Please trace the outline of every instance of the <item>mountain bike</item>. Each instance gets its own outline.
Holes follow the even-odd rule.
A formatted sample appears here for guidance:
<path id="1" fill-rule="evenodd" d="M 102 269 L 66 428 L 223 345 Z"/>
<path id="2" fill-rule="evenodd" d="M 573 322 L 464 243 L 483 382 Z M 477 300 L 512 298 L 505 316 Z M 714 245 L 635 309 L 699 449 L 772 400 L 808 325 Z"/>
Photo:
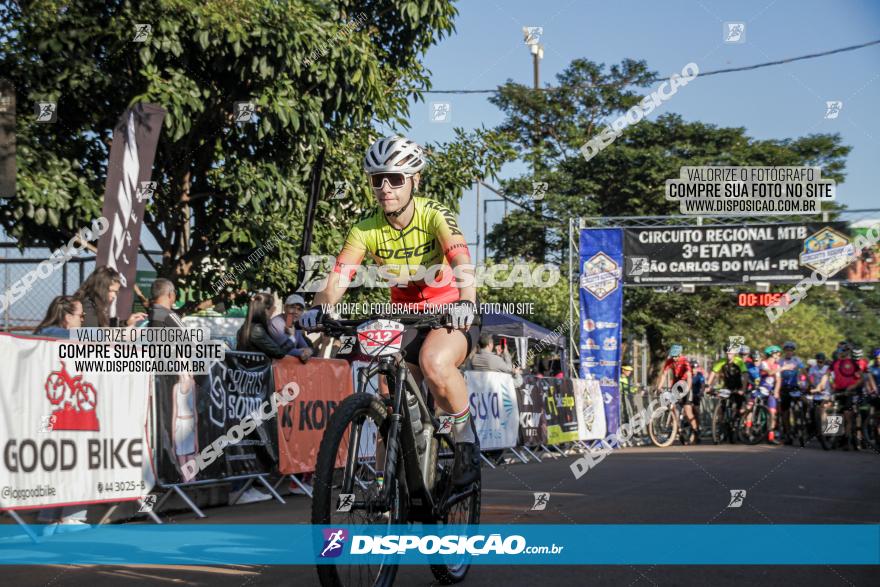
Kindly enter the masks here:
<path id="1" fill-rule="evenodd" d="M 868 395 L 862 407 L 862 428 L 863 440 L 867 448 L 872 449 L 880 455 L 880 398 L 876 395 Z"/>
<path id="2" fill-rule="evenodd" d="M 797 441 L 801 447 L 805 446 L 808 436 L 808 414 L 809 410 L 802 390 L 795 389 L 787 392 L 791 399 L 788 411 L 786 416 L 788 420 L 788 430 L 789 438 L 793 441 Z"/>
<path id="3" fill-rule="evenodd" d="M 845 430 L 845 421 L 847 412 L 854 412 L 849 409 L 843 409 L 844 399 L 850 396 L 854 396 L 857 392 L 835 392 L 831 395 L 825 394 L 817 406 L 815 419 L 818 439 L 824 451 L 844 446 L 848 439 Z M 852 434 L 855 434 L 855 425 L 853 424 Z"/>
<path id="4" fill-rule="evenodd" d="M 441 420 L 435 417 L 431 399 L 423 394 L 403 358 L 405 327 L 417 330 L 448 327 L 446 315 L 411 315 L 335 321 L 324 316 L 320 329 L 328 335 L 342 339 L 344 348 L 357 344 L 372 361 L 359 374 L 356 392 L 341 403 L 330 419 L 320 445 L 315 473 L 311 523 L 320 525 L 381 524 L 387 526 L 409 523 L 471 525 L 480 523 L 481 485 L 479 480 L 469 487 L 457 490 L 453 486 L 452 474 L 454 450 L 450 419 Z M 316 565 L 321 586 L 366 585 L 391 586 L 398 571 L 396 555 L 387 555 L 378 566 Z M 448 557 L 437 557 L 431 561 L 431 571 L 441 584 L 457 583 L 464 579 L 471 565 L 466 554 Z M 377 375 L 387 383 L 388 398 L 365 391 L 368 382 Z M 384 478 L 380 481 L 377 468 L 370 463 L 382 463 Z"/>
<path id="5" fill-rule="evenodd" d="M 675 387 L 671 389 L 662 389 L 658 395 L 666 398 L 665 404 L 655 409 L 651 415 L 648 425 L 648 433 L 653 444 L 658 447 L 667 447 L 672 445 L 677 436 L 682 444 L 688 444 L 691 431 L 691 427 L 682 405 L 681 398 L 676 398 Z"/>
<path id="6" fill-rule="evenodd" d="M 756 391 L 758 392 L 753 398 L 751 404 L 747 409 L 739 424 L 738 433 L 740 440 L 745 443 L 751 445 L 757 444 L 768 437 L 770 426 L 770 413 L 767 404 L 767 399 L 771 392 L 763 387 L 758 387 Z"/>
<path id="7" fill-rule="evenodd" d="M 736 402 L 731 397 L 732 395 L 741 392 L 724 389 L 720 389 L 715 392 L 719 400 L 716 405 L 712 417 L 711 429 L 714 444 L 719 444 L 723 442 L 735 443 L 737 439 L 736 431 L 739 429 L 741 414 Z"/>

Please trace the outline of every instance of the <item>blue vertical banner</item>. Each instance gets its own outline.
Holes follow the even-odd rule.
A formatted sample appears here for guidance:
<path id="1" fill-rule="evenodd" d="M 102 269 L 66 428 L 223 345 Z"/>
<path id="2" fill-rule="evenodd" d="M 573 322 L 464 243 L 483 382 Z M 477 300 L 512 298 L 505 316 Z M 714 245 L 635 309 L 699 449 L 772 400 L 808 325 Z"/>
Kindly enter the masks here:
<path id="1" fill-rule="evenodd" d="M 606 419 L 607 434 L 618 433 L 620 420 L 619 374 L 620 370 L 623 294 L 622 269 L 624 265 L 623 242 L 623 230 L 619 228 L 609 229 L 582 229 L 579 236 L 580 270 L 579 289 L 581 324 L 580 347 L 580 376 L 584 379 L 598 380 L 601 389 Z"/>

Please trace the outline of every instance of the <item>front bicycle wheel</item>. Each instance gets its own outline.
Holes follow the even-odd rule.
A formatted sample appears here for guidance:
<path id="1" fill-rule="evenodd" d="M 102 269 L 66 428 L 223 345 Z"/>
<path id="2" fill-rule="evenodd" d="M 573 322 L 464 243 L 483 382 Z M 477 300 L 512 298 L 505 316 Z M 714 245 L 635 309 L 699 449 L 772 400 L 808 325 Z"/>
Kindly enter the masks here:
<path id="1" fill-rule="evenodd" d="M 742 420 L 740 431 L 741 440 L 745 443 L 751 445 L 757 444 L 768 436 L 770 418 L 769 409 L 763 405 L 756 405 Z"/>
<path id="2" fill-rule="evenodd" d="M 649 422 L 648 431 L 652 442 L 658 447 L 667 447 L 672 445 L 678 433 L 679 423 L 679 419 L 672 405 L 665 408 L 661 407 L 656 409 L 653 413 Z"/>
<path id="3" fill-rule="evenodd" d="M 386 439 L 389 421 L 385 407 L 377 396 L 366 393 L 357 393 L 345 399 L 331 417 L 322 439 L 318 454 L 314 478 L 311 523 L 319 525 L 343 525 L 378 524 L 389 525 L 407 523 L 405 486 L 396 478 L 379 481 L 375 465 L 377 461 L 385 463 L 384 455 L 376 455 L 377 448 L 387 446 L 387 442 L 377 443 L 378 433 Z M 320 583 L 324 587 L 374 586 L 391 587 L 397 574 L 397 556 L 388 555 L 377 565 L 316 565 Z M 383 487 L 390 487 L 387 500 L 383 500 Z"/>
<path id="4" fill-rule="evenodd" d="M 479 524 L 481 505 L 481 481 L 477 481 L 470 494 L 450 505 L 442 517 L 436 520 L 436 524 L 463 526 Z M 439 557 L 432 561 L 430 567 L 434 576 L 440 584 L 445 585 L 458 583 L 464 580 L 470 568 L 470 555 L 455 555 Z M 454 450 L 446 437 L 440 437 L 438 445 L 438 472 L 435 485 L 435 499 L 443 499 L 446 488 L 451 487 Z"/>
<path id="5" fill-rule="evenodd" d="M 730 423 L 727 417 L 728 410 L 727 407 L 727 400 L 722 400 L 716 404 L 712 418 L 712 431 L 713 443 L 717 445 L 727 440 L 730 441 Z"/>
<path id="6" fill-rule="evenodd" d="M 792 403 L 792 414 L 794 431 L 793 435 L 801 447 L 805 447 L 807 436 L 807 425 L 806 421 L 805 408 L 802 402 L 798 400 Z"/>
<path id="7" fill-rule="evenodd" d="M 869 414 L 864 418 L 862 427 L 863 437 L 869 448 L 873 448 L 876 452 L 880 453 L 880 413 L 874 408 L 872 408 Z"/>

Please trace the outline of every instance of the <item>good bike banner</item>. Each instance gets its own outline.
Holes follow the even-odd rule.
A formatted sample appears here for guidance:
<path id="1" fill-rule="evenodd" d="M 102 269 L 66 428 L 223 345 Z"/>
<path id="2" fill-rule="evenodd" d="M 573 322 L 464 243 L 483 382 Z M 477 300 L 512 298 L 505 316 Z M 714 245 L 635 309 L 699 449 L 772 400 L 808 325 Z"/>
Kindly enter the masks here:
<path id="1" fill-rule="evenodd" d="M 154 484 L 149 455 L 150 451 L 147 420 L 152 376 L 147 373 L 114 373 L 82 375 L 69 369 L 72 365 L 57 359 L 59 341 L 0 335 L 0 354 L 4 362 L 0 374 L 0 445 L 2 449 L 2 466 L 0 470 L 0 509 L 25 509 L 47 506 L 134 500 L 149 493 Z"/>
<path id="2" fill-rule="evenodd" d="M 246 353 L 226 351 L 224 361 L 212 363 L 209 375 L 156 375 L 157 435 L 157 466 L 160 479 L 165 483 L 177 483 L 198 480 L 220 479 L 231 476 L 272 472 L 276 463 L 274 423 L 270 397 L 274 392 L 270 359 L 259 353 Z M 247 424 L 256 419 L 254 428 Z"/>
<path id="3" fill-rule="evenodd" d="M 571 379 L 574 393 L 578 427 L 578 440 L 598 440 L 606 437 L 606 428 L 604 404 L 600 387 L 597 380 Z"/>
<path id="4" fill-rule="evenodd" d="M 488 450 L 509 448 L 517 445 L 519 414 L 517 396 L 511 375 L 504 373 L 488 371 L 465 371 L 465 377 L 469 394 L 470 413 L 476 427 L 481 449 Z"/>
<path id="5" fill-rule="evenodd" d="M 626 262 L 624 278 L 627 284 L 656 286 L 688 284 L 741 284 L 745 282 L 796 282 L 812 274 L 810 257 L 847 246 L 851 241 L 846 222 L 825 223 L 786 223 L 757 225 L 685 226 L 624 229 Z"/>
<path id="6" fill-rule="evenodd" d="M 353 393 L 351 369 L 347 361 L 339 359 L 312 359 L 305 365 L 296 357 L 286 357 L 274 363 L 275 387 L 279 392 L 287 387 L 293 389 L 294 400 L 280 408 L 277 430 L 279 447 L 279 471 L 283 474 L 296 474 L 314 471 L 321 440 L 331 416 L 342 401 Z M 346 450 L 342 449 L 337 452 L 337 466 L 343 466 Z"/>
<path id="7" fill-rule="evenodd" d="M 580 231 L 580 311 L 582 323 L 580 342 L 580 378 L 598 381 L 601 390 L 607 432 L 617 433 L 619 422 L 619 378 L 623 291 L 623 229 L 585 229 Z"/>
<path id="8" fill-rule="evenodd" d="M 519 413 L 519 435 L 518 446 L 530 446 L 543 444 L 547 443 L 547 419 L 544 409 L 544 392 L 534 376 L 526 376 L 523 381 L 523 385 L 517 390 Z"/>
<path id="9" fill-rule="evenodd" d="M 568 442 L 578 441 L 578 426 L 576 417 L 574 391 L 570 380 L 551 378 L 537 378 L 536 383 L 542 389 L 547 425 L 547 443 L 553 445 Z"/>

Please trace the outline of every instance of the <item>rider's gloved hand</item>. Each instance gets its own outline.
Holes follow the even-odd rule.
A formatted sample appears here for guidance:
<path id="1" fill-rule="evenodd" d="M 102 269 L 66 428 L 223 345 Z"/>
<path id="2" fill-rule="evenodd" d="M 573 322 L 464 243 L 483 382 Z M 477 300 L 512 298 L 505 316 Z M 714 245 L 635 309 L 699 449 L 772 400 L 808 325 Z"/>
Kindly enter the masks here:
<path id="1" fill-rule="evenodd" d="M 304 313 L 300 319 L 300 324 L 303 329 L 310 330 L 316 329 L 319 322 L 324 313 L 320 305 L 314 306 Z"/>
<path id="2" fill-rule="evenodd" d="M 476 307 L 474 303 L 468 300 L 459 300 L 452 305 L 449 314 L 453 328 L 468 330 L 474 321 L 476 313 Z"/>

